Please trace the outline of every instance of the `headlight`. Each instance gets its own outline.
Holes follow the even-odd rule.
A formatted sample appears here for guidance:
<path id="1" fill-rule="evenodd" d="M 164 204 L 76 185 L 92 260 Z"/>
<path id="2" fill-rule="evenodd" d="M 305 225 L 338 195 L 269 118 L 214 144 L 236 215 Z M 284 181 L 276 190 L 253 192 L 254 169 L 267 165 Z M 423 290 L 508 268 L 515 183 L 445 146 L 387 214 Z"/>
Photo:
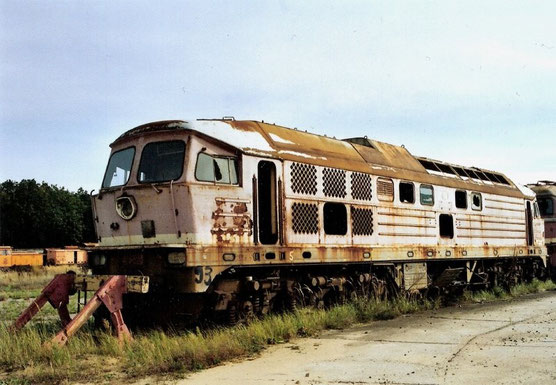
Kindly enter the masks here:
<path id="1" fill-rule="evenodd" d="M 125 197 L 120 197 L 116 199 L 116 210 L 119 216 L 123 218 L 124 220 L 128 220 L 132 219 L 135 215 L 137 211 L 137 207 L 134 199 L 130 196 L 123 196 Z"/>
<path id="2" fill-rule="evenodd" d="M 106 256 L 102 254 L 97 254 L 92 257 L 92 261 L 91 261 L 93 266 L 102 266 L 106 264 L 106 260 L 107 260 Z"/>
<path id="3" fill-rule="evenodd" d="M 175 265 L 181 264 L 185 264 L 186 260 L 186 255 L 185 251 L 177 251 L 173 252 L 168 253 L 168 263 Z"/>

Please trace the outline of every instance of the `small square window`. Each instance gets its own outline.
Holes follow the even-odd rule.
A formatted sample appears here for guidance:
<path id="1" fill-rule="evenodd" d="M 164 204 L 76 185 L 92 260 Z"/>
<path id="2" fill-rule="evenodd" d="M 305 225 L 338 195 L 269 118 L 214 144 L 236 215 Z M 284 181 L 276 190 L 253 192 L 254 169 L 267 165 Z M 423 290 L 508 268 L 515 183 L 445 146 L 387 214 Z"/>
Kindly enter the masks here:
<path id="1" fill-rule="evenodd" d="M 455 190 L 455 202 L 456 208 L 467 209 L 467 195 L 466 191 L 459 190 Z"/>
<path id="2" fill-rule="evenodd" d="M 423 205 L 428 205 L 430 206 L 434 205 L 434 191 L 432 186 L 430 185 L 421 185 L 420 188 L 420 203 Z"/>
<path id="3" fill-rule="evenodd" d="M 413 203 L 415 202 L 414 191 L 414 187 L 413 183 L 405 182 L 400 182 L 399 185 L 399 196 L 400 202 L 405 203 Z"/>
<path id="4" fill-rule="evenodd" d="M 478 211 L 482 210 L 482 197 L 480 193 L 473 192 L 472 194 L 471 192 L 471 208 L 474 210 Z"/>

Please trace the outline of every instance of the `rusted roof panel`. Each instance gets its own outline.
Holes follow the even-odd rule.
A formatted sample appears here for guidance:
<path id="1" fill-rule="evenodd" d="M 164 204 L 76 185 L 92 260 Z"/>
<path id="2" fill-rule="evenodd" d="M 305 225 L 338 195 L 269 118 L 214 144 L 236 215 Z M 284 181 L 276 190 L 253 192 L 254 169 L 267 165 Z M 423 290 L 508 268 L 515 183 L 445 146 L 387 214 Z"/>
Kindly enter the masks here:
<path id="1" fill-rule="evenodd" d="M 369 164 L 378 165 L 405 170 L 420 172 L 426 172 L 423 166 L 403 147 L 393 145 L 373 140 L 368 142 L 372 144 L 372 147 L 352 143 L 352 145 L 359 153 L 364 160 Z"/>
<path id="2" fill-rule="evenodd" d="M 275 150 L 274 156 L 282 159 L 301 162 L 310 163 L 323 166 L 347 169 L 358 171 L 368 172 L 368 165 L 351 144 L 340 140 L 274 125 L 262 123 L 258 123 L 259 127 L 261 131 Z"/>
<path id="3" fill-rule="evenodd" d="M 132 137 L 153 132 L 181 130 L 193 131 L 212 138 L 236 148 L 247 154 L 272 157 L 284 160 L 307 163 L 323 166 L 343 169 L 402 179 L 494 194 L 523 198 L 529 196 L 512 183 L 505 185 L 453 178 L 429 173 L 411 153 L 403 147 L 363 138 L 356 138 L 341 140 L 275 125 L 256 121 L 214 120 L 201 119 L 186 121 L 175 120 L 149 123 L 132 129 L 120 136 L 112 145 Z"/>

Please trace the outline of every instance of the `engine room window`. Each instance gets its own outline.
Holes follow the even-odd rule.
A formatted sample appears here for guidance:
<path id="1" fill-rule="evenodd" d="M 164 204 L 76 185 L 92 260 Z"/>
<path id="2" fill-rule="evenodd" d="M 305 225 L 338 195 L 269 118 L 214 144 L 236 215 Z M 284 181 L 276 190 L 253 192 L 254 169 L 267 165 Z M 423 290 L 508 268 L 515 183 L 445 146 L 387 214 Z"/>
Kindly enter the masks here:
<path id="1" fill-rule="evenodd" d="M 456 208 L 467 209 L 467 191 L 457 190 L 455 192 L 455 204 Z"/>
<path id="2" fill-rule="evenodd" d="M 415 202 L 414 191 L 414 187 L 413 183 L 405 182 L 400 182 L 399 185 L 399 196 L 400 202 L 405 203 L 413 203 Z"/>
<path id="3" fill-rule="evenodd" d="M 163 142 L 155 142 L 147 144 L 143 149 L 138 174 L 138 179 L 140 183 L 147 183 L 164 182 L 179 179 L 182 174 L 183 168 L 185 149 L 185 143 L 182 141 L 165 141 Z"/>
<path id="4" fill-rule="evenodd" d="M 553 198 L 538 198 L 537 201 L 540 212 L 541 217 L 549 217 L 553 215 L 554 215 L 554 203 L 552 199 Z"/>
<path id="5" fill-rule="evenodd" d="M 102 187 L 105 188 L 125 185 L 128 182 L 133 161 L 135 153 L 135 147 L 131 147 L 116 152 L 111 155 L 103 181 Z"/>
<path id="6" fill-rule="evenodd" d="M 428 205 L 430 206 L 434 205 L 434 191 L 432 186 L 430 185 L 421 185 L 420 188 L 420 203 L 423 205 Z"/>
<path id="7" fill-rule="evenodd" d="M 440 214 L 439 219 L 439 228 L 440 236 L 444 238 L 453 238 L 454 234 L 453 219 L 452 215 L 446 214 Z"/>
<path id="8" fill-rule="evenodd" d="M 328 202 L 323 205 L 323 210 L 324 230 L 326 234 L 333 235 L 345 235 L 347 232 L 347 211 L 345 205 L 341 203 L 334 203 Z"/>
<path id="9" fill-rule="evenodd" d="M 235 158 L 211 156 L 203 152 L 198 154 L 195 172 L 196 179 L 200 181 L 213 182 L 225 184 L 238 184 L 237 167 L 237 163 Z"/>
<path id="10" fill-rule="evenodd" d="M 474 210 L 478 211 L 482 210 L 482 197 L 480 193 L 476 193 L 474 192 L 472 193 L 471 194 L 471 204 L 472 202 L 471 208 Z"/>

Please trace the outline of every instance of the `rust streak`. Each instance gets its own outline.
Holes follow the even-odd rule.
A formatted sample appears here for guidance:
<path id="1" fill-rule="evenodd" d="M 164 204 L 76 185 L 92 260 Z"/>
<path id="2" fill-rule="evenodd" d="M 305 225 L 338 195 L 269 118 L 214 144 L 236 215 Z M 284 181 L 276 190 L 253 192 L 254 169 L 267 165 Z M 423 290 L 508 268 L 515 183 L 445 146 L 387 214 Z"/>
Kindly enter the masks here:
<path id="1" fill-rule="evenodd" d="M 499 224 L 502 222 L 500 221 L 489 220 L 475 219 L 462 219 L 456 218 L 456 220 L 464 222 L 471 222 L 490 223 L 494 223 Z M 524 226 L 525 224 L 523 221 L 517 222 L 504 221 L 503 223 L 505 224 L 512 225 L 519 225 Z"/>
<path id="2" fill-rule="evenodd" d="M 386 226 L 403 227 L 407 227 L 426 228 L 436 228 L 436 226 L 434 225 L 428 225 L 412 224 L 392 223 L 379 222 L 378 225 Z"/>
<path id="3" fill-rule="evenodd" d="M 524 216 L 516 217 L 513 216 L 509 217 L 496 216 L 492 215 L 472 214 L 467 214 L 468 215 L 473 215 L 473 217 L 485 218 L 494 219 L 502 219 L 505 221 L 509 219 L 523 219 L 524 221 Z M 458 220 L 466 220 L 466 219 L 459 216 L 455 218 Z M 466 214 L 462 214 L 462 215 L 466 215 Z"/>
<path id="4" fill-rule="evenodd" d="M 489 198 L 484 198 L 485 202 L 496 202 L 500 203 L 509 204 L 518 205 L 523 207 L 524 204 L 521 200 L 520 202 L 512 201 L 501 200 Z"/>
<path id="5" fill-rule="evenodd" d="M 464 230 L 471 230 L 490 231 L 497 231 L 516 232 L 525 232 L 525 230 L 516 229 L 496 228 L 473 227 L 459 227 L 458 225 L 457 229 Z"/>
<path id="6" fill-rule="evenodd" d="M 523 240 L 526 238 L 522 237 L 502 236 L 495 236 L 477 235 L 456 235 L 460 238 L 476 238 L 485 239 L 487 238 L 492 239 L 494 238 L 499 239 L 497 238 L 504 239 L 514 239 Z"/>
<path id="7" fill-rule="evenodd" d="M 431 219 L 435 219 L 435 217 L 433 216 L 428 216 L 416 215 L 406 214 L 388 213 L 378 212 L 378 215 L 390 216 L 397 217 L 407 217 L 416 218 Z"/>
<path id="8" fill-rule="evenodd" d="M 416 234 L 406 233 L 379 233 L 379 235 L 384 236 L 400 236 L 419 237 L 435 237 L 438 235 L 434 234 L 422 234 L 414 233 Z"/>
<path id="9" fill-rule="evenodd" d="M 502 207 L 491 206 L 485 205 L 485 208 L 493 209 L 498 210 L 510 211 L 515 212 L 521 212 L 525 209 L 514 209 Z"/>

